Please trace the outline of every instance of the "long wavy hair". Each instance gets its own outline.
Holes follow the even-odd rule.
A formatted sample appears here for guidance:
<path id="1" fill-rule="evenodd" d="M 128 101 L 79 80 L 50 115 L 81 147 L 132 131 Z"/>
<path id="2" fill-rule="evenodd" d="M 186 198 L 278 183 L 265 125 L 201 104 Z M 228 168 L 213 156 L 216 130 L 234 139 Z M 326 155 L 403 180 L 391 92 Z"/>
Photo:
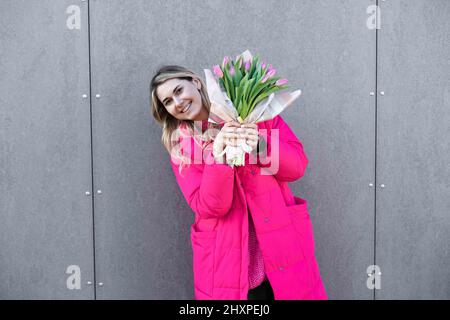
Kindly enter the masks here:
<path id="1" fill-rule="evenodd" d="M 184 67 L 176 65 L 165 65 L 158 69 L 152 79 L 150 85 L 151 107 L 151 111 L 154 118 L 162 127 L 162 133 L 161 142 L 171 156 L 179 160 L 179 173 L 181 174 L 182 168 L 190 164 L 191 159 L 182 154 L 179 145 L 179 141 L 173 138 L 174 132 L 182 127 L 187 129 L 189 133 L 202 148 L 202 152 L 212 141 L 214 137 L 210 134 L 212 130 L 208 130 L 201 137 L 202 141 L 198 141 L 194 132 L 194 120 L 180 120 L 172 116 L 167 110 L 158 98 L 156 94 L 156 89 L 163 83 L 168 80 L 176 78 L 181 79 L 188 80 L 192 82 L 195 77 L 201 84 L 200 93 L 203 106 L 209 111 L 211 106 L 204 81 L 194 72 Z M 208 129 L 218 128 L 208 121 Z"/>

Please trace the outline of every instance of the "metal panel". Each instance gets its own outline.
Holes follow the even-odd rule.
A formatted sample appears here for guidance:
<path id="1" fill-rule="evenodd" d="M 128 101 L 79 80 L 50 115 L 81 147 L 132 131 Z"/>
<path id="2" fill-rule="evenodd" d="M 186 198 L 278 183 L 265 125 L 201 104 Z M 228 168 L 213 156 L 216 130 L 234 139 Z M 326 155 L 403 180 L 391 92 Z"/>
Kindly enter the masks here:
<path id="1" fill-rule="evenodd" d="M 68 29 L 66 21 L 70 15 L 66 11 L 72 1 L 9 1 L 0 1 L 0 197 L 0 299 L 93 299 L 94 287 L 86 285 L 86 281 L 93 281 L 93 251 L 92 198 L 84 194 L 91 186 L 90 119 L 89 99 L 82 99 L 82 94 L 89 94 L 87 11 L 84 3 L 79 2 L 81 17 L 81 29 Z M 70 265 L 79 266 L 81 273 L 81 288 L 69 290 L 66 284 L 69 275 L 65 272 Z"/>
<path id="2" fill-rule="evenodd" d="M 194 44 L 187 49 L 186 40 L 191 32 L 185 30 L 187 22 L 181 18 L 189 5 L 182 1 L 110 1 L 106 2 L 96 1 L 90 3 L 92 84 L 93 94 L 101 94 L 93 102 L 94 178 L 95 188 L 101 190 L 101 194 L 95 193 L 96 280 L 105 284 L 97 289 L 97 299 L 185 299 L 193 297 L 192 265 L 188 229 L 194 218 L 181 195 L 170 167 L 168 155 L 160 143 L 161 129 L 151 118 L 149 102 L 149 84 L 151 75 L 158 63 L 164 60 L 185 64 L 189 64 L 185 57 L 191 55 Z M 199 56 L 198 61 L 204 61 L 205 57 Z"/>
<path id="3" fill-rule="evenodd" d="M 376 299 L 450 299 L 450 273 L 449 264 L 450 222 L 449 216 L 450 202 L 450 169 L 449 165 L 450 151 L 450 41 L 450 5 L 448 1 L 403 0 L 381 2 L 381 26 L 378 49 L 379 66 L 378 91 L 384 91 L 384 95 L 378 95 L 378 120 L 377 184 L 376 263 L 380 266 L 382 274 L 381 289 L 376 291 Z"/>
<path id="4" fill-rule="evenodd" d="M 295 57 L 285 67 L 287 71 L 290 63 L 293 71 L 287 72 L 293 86 L 298 86 L 303 90 L 303 94 L 295 105 L 283 115 L 303 143 L 309 162 L 306 173 L 300 182 L 291 184 L 296 193 L 309 200 L 311 218 L 313 223 L 318 261 L 328 294 L 329 299 L 373 299 L 373 291 L 366 287 L 366 268 L 374 262 L 374 188 L 370 186 L 375 176 L 375 100 L 370 94 L 375 88 L 375 30 L 367 28 L 366 21 L 369 17 L 365 10 L 373 1 L 316 1 L 307 6 L 305 2 L 295 8 L 297 18 L 293 19 L 291 34 L 298 30 L 285 48 L 273 51 L 279 65 L 286 55 Z M 281 17 L 281 12 L 276 14 Z"/>
<path id="5" fill-rule="evenodd" d="M 366 287 L 366 267 L 373 264 L 374 222 L 374 188 L 368 188 L 374 177 L 374 97 L 369 95 L 375 80 L 375 32 L 366 27 L 366 8 L 372 1 L 329 1 L 313 2 L 287 1 L 208 1 L 199 7 L 188 1 L 114 1 L 90 3 L 93 93 L 101 96 L 93 104 L 94 181 L 101 194 L 95 194 L 96 269 L 98 281 L 105 284 L 96 291 L 99 298 L 193 299 L 192 267 L 188 228 L 194 217 L 181 194 L 170 167 L 169 156 L 160 143 L 161 129 L 151 118 L 149 102 L 149 82 L 157 67 L 163 64 L 177 64 L 189 67 L 203 76 L 203 68 L 208 68 L 220 61 L 224 54 L 234 55 L 248 49 L 254 54 L 258 53 L 277 68 L 279 74 L 287 76 L 292 86 L 303 89 L 303 96 L 283 116 L 302 141 L 311 163 L 303 180 L 292 184 L 295 191 L 310 201 L 312 219 L 315 229 L 318 260 L 330 299 L 347 298 L 371 299 L 374 293 Z"/>

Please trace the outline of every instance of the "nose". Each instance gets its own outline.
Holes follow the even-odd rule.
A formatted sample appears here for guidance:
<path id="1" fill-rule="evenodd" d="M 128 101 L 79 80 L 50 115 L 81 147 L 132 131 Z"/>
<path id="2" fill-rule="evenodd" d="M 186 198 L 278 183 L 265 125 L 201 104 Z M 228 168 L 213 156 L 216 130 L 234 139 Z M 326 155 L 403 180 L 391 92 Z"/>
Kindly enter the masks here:
<path id="1" fill-rule="evenodd" d="M 182 99 L 177 97 L 174 97 L 174 101 L 176 106 L 178 107 L 182 107 L 181 104 L 182 103 Z"/>

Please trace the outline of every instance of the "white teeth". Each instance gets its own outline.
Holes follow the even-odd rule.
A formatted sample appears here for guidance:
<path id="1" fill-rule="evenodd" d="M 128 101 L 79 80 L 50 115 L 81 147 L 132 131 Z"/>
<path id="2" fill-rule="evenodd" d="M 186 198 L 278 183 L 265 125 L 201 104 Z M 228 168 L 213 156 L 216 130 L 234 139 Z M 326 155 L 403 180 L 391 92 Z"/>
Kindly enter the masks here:
<path id="1" fill-rule="evenodd" d="M 190 108 L 191 104 L 190 104 L 181 112 L 184 113 Z"/>

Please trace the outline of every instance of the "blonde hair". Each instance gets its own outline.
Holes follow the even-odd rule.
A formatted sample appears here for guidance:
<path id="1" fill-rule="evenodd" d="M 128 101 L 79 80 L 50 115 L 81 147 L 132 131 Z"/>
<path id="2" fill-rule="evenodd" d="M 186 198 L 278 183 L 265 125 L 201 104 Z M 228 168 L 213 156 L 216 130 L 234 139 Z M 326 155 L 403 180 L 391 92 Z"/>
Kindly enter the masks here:
<path id="1" fill-rule="evenodd" d="M 168 80 L 176 78 L 191 81 L 195 78 L 201 83 L 200 93 L 203 106 L 209 111 L 211 105 L 204 82 L 199 76 L 192 71 L 181 66 L 173 65 L 167 65 L 161 67 L 157 70 L 150 83 L 151 111 L 154 118 L 162 127 L 162 133 L 161 142 L 171 156 L 180 161 L 178 170 L 181 175 L 183 166 L 190 165 L 191 159 L 180 153 L 182 148 L 177 148 L 179 141 L 172 141 L 172 135 L 181 127 L 186 127 L 189 133 L 202 148 L 202 152 L 212 141 L 212 137 L 209 129 L 202 137 L 203 143 L 197 140 L 194 134 L 194 120 L 181 120 L 177 119 L 170 114 L 158 98 L 156 94 L 156 88 Z M 216 127 L 212 123 L 208 122 L 208 129 Z"/>

